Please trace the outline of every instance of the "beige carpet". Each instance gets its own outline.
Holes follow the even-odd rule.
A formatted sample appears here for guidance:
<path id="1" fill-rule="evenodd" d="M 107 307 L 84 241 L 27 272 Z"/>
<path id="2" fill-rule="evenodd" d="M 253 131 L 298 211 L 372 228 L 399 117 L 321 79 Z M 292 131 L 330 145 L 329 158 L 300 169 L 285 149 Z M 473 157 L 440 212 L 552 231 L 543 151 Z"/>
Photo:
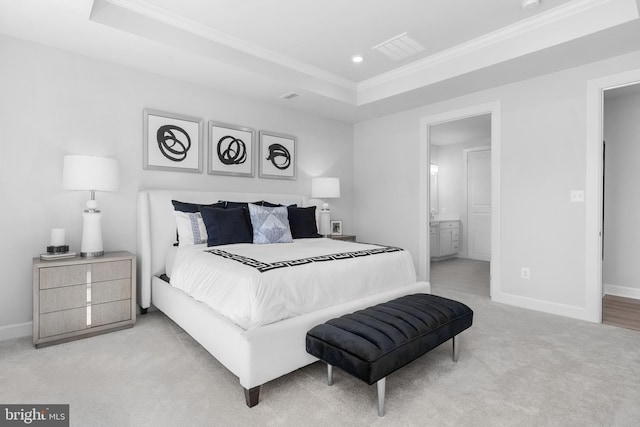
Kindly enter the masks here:
<path id="1" fill-rule="evenodd" d="M 604 325 L 599 325 L 492 303 L 486 297 L 449 290 L 437 290 L 438 294 L 465 302 L 475 310 L 474 326 L 462 334 L 462 348 L 459 363 L 452 363 L 450 342 L 445 344 L 387 378 L 386 415 L 380 419 L 376 413 L 376 389 L 336 370 L 334 387 L 326 386 L 326 367 L 319 362 L 264 385 L 259 405 L 251 409 L 245 406 L 243 392 L 236 378 L 232 375 L 178 327 L 158 311 L 141 317 L 137 325 L 131 329 L 38 350 L 34 349 L 29 338 L 0 342 L 0 403 L 70 403 L 71 426 L 244 426 L 248 425 L 449 426 L 637 426 L 640 421 L 640 333 Z"/>

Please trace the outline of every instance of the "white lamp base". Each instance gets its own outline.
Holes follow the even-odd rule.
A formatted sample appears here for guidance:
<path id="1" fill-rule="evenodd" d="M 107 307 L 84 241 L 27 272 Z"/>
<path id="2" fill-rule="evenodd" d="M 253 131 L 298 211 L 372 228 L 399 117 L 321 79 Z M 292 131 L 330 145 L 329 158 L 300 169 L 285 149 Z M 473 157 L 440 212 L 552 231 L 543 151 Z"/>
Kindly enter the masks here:
<path id="1" fill-rule="evenodd" d="M 84 211 L 83 216 L 83 228 L 81 248 L 80 253 L 81 257 L 99 257 L 104 255 L 101 230 L 101 212 L 97 210 L 95 211 Z"/>
<path id="2" fill-rule="evenodd" d="M 325 237 L 327 237 L 331 235 L 330 223 L 330 210 L 328 209 L 323 209 L 320 211 L 319 224 L 320 228 L 319 233 Z"/>

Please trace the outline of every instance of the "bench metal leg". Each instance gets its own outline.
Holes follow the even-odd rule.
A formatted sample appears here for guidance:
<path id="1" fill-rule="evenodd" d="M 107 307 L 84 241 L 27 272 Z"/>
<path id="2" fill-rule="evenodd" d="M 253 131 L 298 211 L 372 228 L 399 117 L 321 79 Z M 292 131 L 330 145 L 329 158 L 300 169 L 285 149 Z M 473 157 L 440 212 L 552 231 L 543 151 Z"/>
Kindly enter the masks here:
<path id="1" fill-rule="evenodd" d="M 379 417 L 383 417 L 384 415 L 384 409 L 385 393 L 386 377 L 377 381 L 377 387 L 378 409 L 378 413 Z"/>
<path id="2" fill-rule="evenodd" d="M 454 336 L 452 339 L 453 350 L 452 357 L 453 361 L 456 362 L 458 361 L 459 351 L 460 344 L 459 341 L 460 340 L 456 341 L 457 336 Z"/>
<path id="3" fill-rule="evenodd" d="M 327 365 L 328 385 L 331 386 L 333 385 L 333 366 L 329 364 L 327 364 Z"/>

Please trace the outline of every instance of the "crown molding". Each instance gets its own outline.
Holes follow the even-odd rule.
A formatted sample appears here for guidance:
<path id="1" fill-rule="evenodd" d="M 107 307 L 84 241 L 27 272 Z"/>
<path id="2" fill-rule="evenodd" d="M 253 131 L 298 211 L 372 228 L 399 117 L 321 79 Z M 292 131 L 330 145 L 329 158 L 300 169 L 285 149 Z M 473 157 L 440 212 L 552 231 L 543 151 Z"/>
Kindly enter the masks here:
<path id="1" fill-rule="evenodd" d="M 358 93 L 401 80 L 417 73 L 427 73 L 434 68 L 497 46 L 511 41 L 518 37 L 526 36 L 547 31 L 552 25 L 571 19 L 580 19 L 581 15 L 587 14 L 598 8 L 597 15 L 601 17 L 608 14 L 615 20 L 604 28 L 606 28 L 638 18 L 638 12 L 635 0 L 575 0 L 531 17 L 433 55 L 363 81 L 359 82 L 357 86 Z M 580 37 L 594 32 L 592 19 L 585 19 L 580 28 L 573 22 L 571 32 L 564 28 L 566 38 L 570 32 L 576 34 L 574 38 Z M 513 52 L 510 57 L 515 57 L 531 52 L 530 46 L 523 46 L 521 52 Z M 557 44 L 566 41 L 559 39 L 550 43 Z M 552 34 L 546 33 L 545 36 L 548 40 Z"/>
<path id="2" fill-rule="evenodd" d="M 122 8 L 189 33 L 199 36 L 208 40 L 276 64 L 321 80 L 326 82 L 355 92 L 358 83 L 309 64 L 252 44 L 192 20 L 173 13 L 142 0 L 95 0 Z"/>
<path id="3" fill-rule="evenodd" d="M 371 103 L 422 87 L 429 86 L 448 79 L 594 33 L 638 18 L 638 8 L 635 0 L 574 0 L 464 43 L 393 70 L 362 81 L 356 82 L 312 65 L 255 45 L 154 5 L 145 0 L 94 0 L 94 3 L 106 8 L 125 10 L 156 23 L 164 25 L 202 39 L 213 47 L 226 48 L 239 54 L 234 58 L 228 58 L 228 64 L 246 70 L 260 70 L 265 76 L 288 81 L 296 92 L 306 91 L 356 107 Z M 153 34 L 148 33 L 148 38 L 158 41 Z M 141 34 L 145 29 L 138 28 L 135 32 Z M 265 68 L 270 68 L 271 72 L 265 73 Z"/>

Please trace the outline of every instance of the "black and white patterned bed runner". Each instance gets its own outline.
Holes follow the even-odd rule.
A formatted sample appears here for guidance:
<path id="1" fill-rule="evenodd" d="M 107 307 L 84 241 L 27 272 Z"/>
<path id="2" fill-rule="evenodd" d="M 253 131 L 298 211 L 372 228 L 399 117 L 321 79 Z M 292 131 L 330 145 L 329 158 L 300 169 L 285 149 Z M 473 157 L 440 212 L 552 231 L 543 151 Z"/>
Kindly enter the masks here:
<path id="1" fill-rule="evenodd" d="M 386 246 L 381 246 L 377 248 L 332 254 L 306 258 L 268 263 L 260 261 L 247 257 L 231 253 L 218 249 L 208 249 L 205 251 L 218 256 L 233 260 L 248 266 L 253 267 L 262 273 L 272 270 L 287 267 L 291 267 L 318 262 L 332 261 L 356 258 L 386 253 L 399 252 L 404 250 L 402 248 Z"/>

